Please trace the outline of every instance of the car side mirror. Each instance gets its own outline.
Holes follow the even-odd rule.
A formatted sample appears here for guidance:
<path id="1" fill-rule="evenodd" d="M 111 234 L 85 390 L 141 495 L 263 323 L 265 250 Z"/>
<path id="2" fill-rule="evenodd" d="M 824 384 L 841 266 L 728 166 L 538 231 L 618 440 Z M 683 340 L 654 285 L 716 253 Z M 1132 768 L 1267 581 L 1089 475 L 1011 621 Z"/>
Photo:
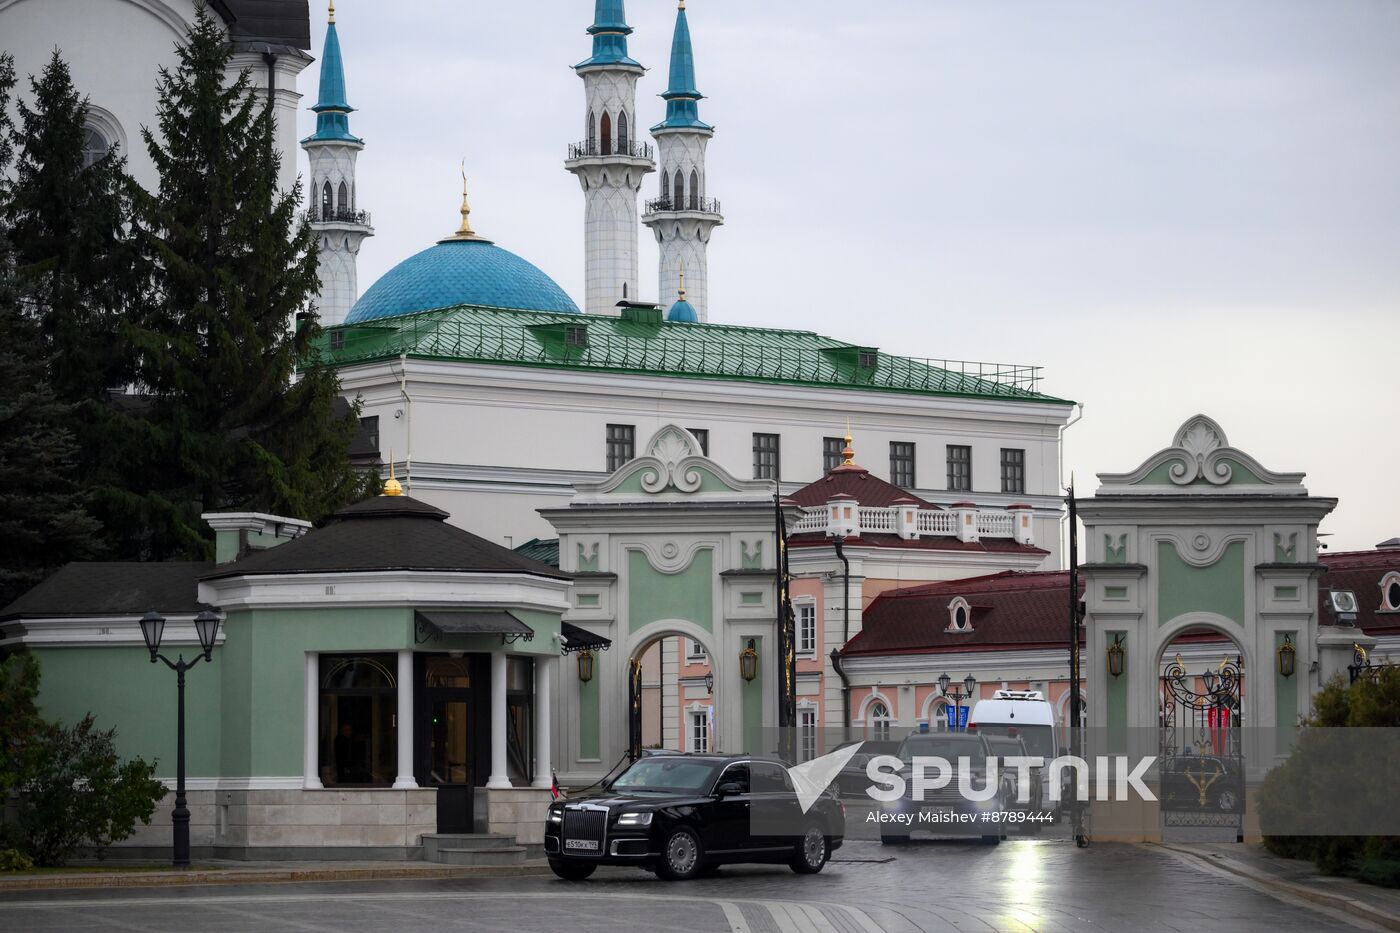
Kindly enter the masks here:
<path id="1" fill-rule="evenodd" d="M 719 785 L 715 794 L 721 798 L 730 796 L 741 795 L 744 791 L 742 785 L 737 782 L 726 782 Z"/>

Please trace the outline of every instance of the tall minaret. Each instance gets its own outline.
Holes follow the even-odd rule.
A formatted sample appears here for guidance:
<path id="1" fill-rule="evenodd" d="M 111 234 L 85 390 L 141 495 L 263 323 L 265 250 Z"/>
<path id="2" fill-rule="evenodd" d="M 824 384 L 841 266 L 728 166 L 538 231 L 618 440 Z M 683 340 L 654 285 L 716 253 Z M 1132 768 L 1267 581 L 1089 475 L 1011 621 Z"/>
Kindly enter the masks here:
<path id="1" fill-rule="evenodd" d="M 653 230 L 659 245 L 659 296 L 674 295 L 681 284 L 701 323 L 708 321 L 707 246 L 713 227 L 723 223 L 719 202 L 708 195 L 705 161 L 706 147 L 715 130 L 698 118 L 698 100 L 703 97 L 696 88 L 692 47 L 684 0 L 680 0 L 672 44 L 668 89 L 662 96 L 667 102 L 666 119 L 650 129 L 658 144 L 661 167 L 659 197 L 647 201 L 642 221 Z"/>
<path id="2" fill-rule="evenodd" d="M 332 0 L 329 5 L 329 23 L 322 57 L 318 101 L 311 109 L 317 113 L 317 132 L 301 141 L 310 161 L 309 216 L 319 247 L 319 273 L 321 288 L 318 304 L 321 324 L 328 327 L 344 322 L 358 296 L 356 258 L 363 238 L 373 235 L 369 213 L 356 208 L 355 169 L 358 152 L 365 147 L 363 141 L 349 133 L 348 114 L 352 109 L 346 99 L 344 72 Z"/>
<path id="3" fill-rule="evenodd" d="M 595 22 L 587 29 L 593 38 L 593 56 L 574 67 L 585 84 L 587 103 L 584 141 L 570 146 L 565 168 L 577 176 L 585 194 L 585 311 L 594 314 L 619 314 L 618 301 L 638 298 L 638 226 L 637 199 L 644 174 L 655 170 L 650 145 L 636 140 L 635 87 L 645 68 L 628 56 L 627 36 L 633 30 L 625 23 L 624 0 L 595 0 Z"/>

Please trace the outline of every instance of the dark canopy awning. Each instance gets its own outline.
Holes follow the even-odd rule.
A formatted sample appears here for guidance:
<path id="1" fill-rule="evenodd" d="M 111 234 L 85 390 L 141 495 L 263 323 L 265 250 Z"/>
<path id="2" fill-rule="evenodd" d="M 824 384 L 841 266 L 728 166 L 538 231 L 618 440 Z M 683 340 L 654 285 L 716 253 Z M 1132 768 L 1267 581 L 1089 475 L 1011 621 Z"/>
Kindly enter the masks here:
<path id="1" fill-rule="evenodd" d="M 535 634 L 530 627 L 507 610 L 455 611 L 416 611 L 415 619 L 420 641 L 426 640 L 423 636 L 424 630 L 439 638 L 445 635 L 500 635 L 505 640 L 515 641 L 518 637 L 530 642 Z"/>
<path id="2" fill-rule="evenodd" d="M 563 649 L 565 653 L 590 649 L 607 650 L 610 646 L 612 641 L 602 636 L 594 634 L 580 627 L 567 622 L 561 622 L 561 635 L 563 642 Z"/>

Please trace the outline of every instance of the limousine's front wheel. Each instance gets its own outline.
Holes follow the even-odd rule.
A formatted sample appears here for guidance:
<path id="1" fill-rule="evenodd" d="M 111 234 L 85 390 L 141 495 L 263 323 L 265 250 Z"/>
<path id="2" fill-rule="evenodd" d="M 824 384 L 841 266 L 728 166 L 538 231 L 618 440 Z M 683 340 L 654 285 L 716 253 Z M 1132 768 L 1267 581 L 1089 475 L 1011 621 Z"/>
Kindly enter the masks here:
<path id="1" fill-rule="evenodd" d="M 666 839 L 662 849 L 662 857 L 656 866 L 657 874 L 668 880 L 689 880 L 701 874 L 705 865 L 702 848 L 698 835 L 692 829 L 681 827 L 672 831 Z"/>
<path id="2" fill-rule="evenodd" d="M 594 873 L 596 867 L 594 863 L 575 860 L 555 859 L 549 859 L 549 866 L 555 875 L 562 879 L 576 881 L 587 879 Z"/>
<path id="3" fill-rule="evenodd" d="M 820 827 L 812 826 L 806 830 L 789 864 L 793 871 L 803 874 L 814 874 L 820 872 L 829 858 L 829 848 L 827 839 Z"/>

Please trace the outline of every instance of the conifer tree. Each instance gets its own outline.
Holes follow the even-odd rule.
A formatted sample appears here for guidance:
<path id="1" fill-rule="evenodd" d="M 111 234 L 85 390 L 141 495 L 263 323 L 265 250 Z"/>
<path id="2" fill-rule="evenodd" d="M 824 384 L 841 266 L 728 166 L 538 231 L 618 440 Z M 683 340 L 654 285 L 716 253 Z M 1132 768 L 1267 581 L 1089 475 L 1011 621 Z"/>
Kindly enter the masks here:
<path id="1" fill-rule="evenodd" d="M 93 556 L 98 525 L 85 510 L 85 498 L 75 481 L 77 445 L 68 427 L 72 419 L 72 405 L 61 402 L 51 389 L 38 322 L 31 317 L 22 296 L 8 225 L 0 211 L 0 609 L 67 561 Z M 12 156 L 10 102 L 14 81 L 12 58 L 0 54 L 0 204 L 9 204 L 11 185 L 6 181 Z"/>
<path id="2" fill-rule="evenodd" d="M 315 520 L 366 492 L 371 481 L 350 468 L 347 449 L 357 427 L 357 411 L 337 412 L 338 379 L 316 356 L 312 342 L 320 332 L 311 304 L 318 287 L 314 240 L 298 209 L 300 185 L 290 193 L 278 190 L 280 157 L 275 147 L 273 114 L 246 71 L 233 81 L 226 79 L 231 52 L 214 18 L 201 7 L 172 68 L 160 71 L 157 127 L 143 129 L 144 142 L 160 177 L 157 192 L 137 194 L 139 238 L 150 265 L 153 287 L 150 300 L 133 325 L 138 383 L 152 398 L 143 448 L 155 454 L 148 495 L 131 500 L 157 532 L 145 547 L 149 557 L 208 555 L 210 547 L 199 511 L 248 508 Z"/>

